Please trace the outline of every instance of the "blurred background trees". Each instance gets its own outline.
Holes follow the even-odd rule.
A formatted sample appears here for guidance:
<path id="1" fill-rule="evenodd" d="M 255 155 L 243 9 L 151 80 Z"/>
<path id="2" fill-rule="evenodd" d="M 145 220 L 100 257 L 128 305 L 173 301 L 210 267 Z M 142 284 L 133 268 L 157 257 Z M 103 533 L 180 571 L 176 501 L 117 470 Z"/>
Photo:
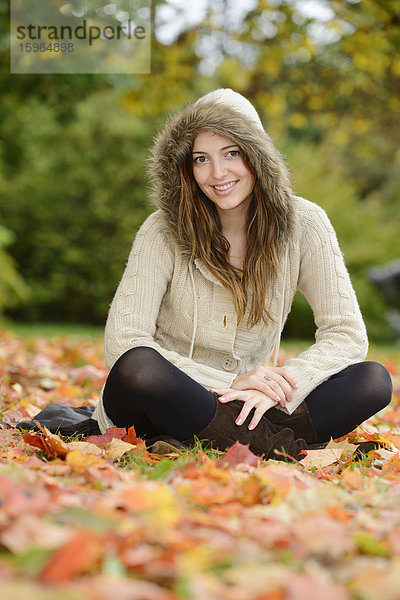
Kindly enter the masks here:
<path id="1" fill-rule="evenodd" d="M 398 194 L 400 179 L 400 17 L 396 0 L 199 0 L 196 4 L 175 0 L 153 1 L 152 74 L 146 75 L 8 75 L 8 15 L 5 3 L 0 3 L 1 50 L 0 107 L 0 269 L 2 273 L 0 308 L 14 319 L 103 323 L 137 228 L 151 210 L 145 164 L 152 138 L 168 114 L 216 87 L 231 87 L 248 97 L 257 107 L 266 129 L 284 154 L 292 174 L 294 191 L 325 207 L 334 225 L 372 338 L 385 340 L 390 336 L 385 319 L 385 303 L 366 277 L 368 268 L 400 256 Z M 300 296 L 285 328 L 291 336 L 313 336 L 312 316 Z"/>

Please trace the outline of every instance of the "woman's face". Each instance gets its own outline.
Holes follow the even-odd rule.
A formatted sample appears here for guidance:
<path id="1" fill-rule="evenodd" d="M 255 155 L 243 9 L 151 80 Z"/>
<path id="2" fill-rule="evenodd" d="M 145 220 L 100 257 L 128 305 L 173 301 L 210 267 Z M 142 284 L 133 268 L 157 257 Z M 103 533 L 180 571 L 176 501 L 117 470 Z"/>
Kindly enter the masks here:
<path id="1" fill-rule="evenodd" d="M 196 136 L 193 147 L 193 175 L 199 187 L 216 206 L 220 216 L 236 213 L 246 215 L 255 181 L 254 176 L 242 158 L 239 146 L 232 140 L 211 132 L 205 131 Z"/>

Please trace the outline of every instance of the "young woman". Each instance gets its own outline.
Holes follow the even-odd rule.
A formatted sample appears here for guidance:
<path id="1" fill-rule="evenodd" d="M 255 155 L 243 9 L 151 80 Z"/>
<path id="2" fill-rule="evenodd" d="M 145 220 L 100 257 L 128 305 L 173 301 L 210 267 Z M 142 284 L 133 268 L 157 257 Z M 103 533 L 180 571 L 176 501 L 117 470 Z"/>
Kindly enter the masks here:
<path id="1" fill-rule="evenodd" d="M 155 141 L 150 170 L 154 183 L 153 201 L 159 209 L 148 217 L 136 236 L 125 271 L 110 308 L 105 333 L 105 359 L 110 372 L 93 416 L 102 432 L 112 426 L 134 426 L 138 434 L 150 443 L 171 437 L 173 446 L 189 443 L 196 436 L 223 450 L 239 440 L 260 456 L 279 458 L 276 449 L 296 458 L 304 447 L 344 435 L 389 403 L 393 389 L 388 371 L 376 362 L 363 362 L 367 352 L 367 333 L 334 231 L 323 209 L 293 194 L 282 158 L 264 130 L 258 114 L 248 100 L 230 89 L 219 89 L 203 97 L 170 120 Z M 297 289 L 303 293 L 313 310 L 316 327 L 315 344 L 279 368 L 277 362 L 281 333 Z"/>

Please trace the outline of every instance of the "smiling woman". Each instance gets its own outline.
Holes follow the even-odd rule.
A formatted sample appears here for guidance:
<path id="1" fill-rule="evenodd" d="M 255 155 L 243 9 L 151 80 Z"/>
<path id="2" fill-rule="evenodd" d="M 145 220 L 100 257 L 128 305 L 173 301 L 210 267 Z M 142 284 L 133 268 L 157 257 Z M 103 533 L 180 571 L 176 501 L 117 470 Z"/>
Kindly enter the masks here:
<path id="1" fill-rule="evenodd" d="M 237 440 L 248 445 L 253 452 L 267 458 L 300 457 L 302 449 L 345 434 L 389 403 L 392 389 L 390 375 L 380 363 L 364 362 L 368 345 L 365 327 L 334 231 L 325 212 L 316 205 L 292 193 L 286 167 L 250 102 L 232 90 L 220 89 L 206 95 L 171 119 L 155 141 L 150 170 L 157 209 L 143 224 L 134 241 L 129 260 L 111 306 L 105 330 L 105 356 L 107 366 L 111 369 L 93 417 L 102 432 L 111 426 L 128 427 L 133 424 L 138 434 L 150 444 L 168 439 L 177 447 L 191 443 L 196 435 L 223 451 Z M 304 294 L 315 315 L 316 343 L 278 368 L 277 363 L 281 333 L 297 289 Z"/>
<path id="2" fill-rule="evenodd" d="M 234 213 L 241 222 L 245 223 L 255 179 L 251 171 L 242 158 L 239 146 L 232 141 L 217 134 L 209 132 L 202 132 L 196 136 L 193 148 L 193 176 L 202 191 L 215 205 L 220 219 L 223 232 L 227 225 L 227 221 Z"/>

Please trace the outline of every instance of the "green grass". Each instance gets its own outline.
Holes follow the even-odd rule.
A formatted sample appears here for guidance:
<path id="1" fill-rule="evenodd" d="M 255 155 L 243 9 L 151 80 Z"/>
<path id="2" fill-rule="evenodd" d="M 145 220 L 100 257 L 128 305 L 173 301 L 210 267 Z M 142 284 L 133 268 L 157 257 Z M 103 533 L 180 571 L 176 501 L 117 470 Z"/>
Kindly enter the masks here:
<path id="1" fill-rule="evenodd" d="M 186 449 L 178 450 L 172 455 L 161 456 L 153 460 L 149 460 L 145 453 L 140 451 L 125 454 L 117 461 L 120 468 L 131 470 L 138 472 L 147 479 L 154 480 L 163 480 L 168 481 L 177 469 L 180 469 L 189 464 L 198 461 L 202 454 L 211 459 L 218 459 L 222 454 L 217 450 L 211 448 L 209 443 L 203 443 L 196 438 L 194 442 Z"/>
<path id="2" fill-rule="evenodd" d="M 0 321 L 0 329 L 9 330 L 24 340 L 30 340 L 36 337 L 41 337 L 52 338 L 61 336 L 82 337 L 88 337 L 97 340 L 101 340 L 104 335 L 104 326 L 97 326 L 85 324 L 55 323 L 18 323 L 10 321 Z"/>
<path id="3" fill-rule="evenodd" d="M 92 339 L 95 341 L 102 341 L 104 334 L 104 326 L 97 326 L 85 324 L 63 323 L 18 323 L 6 320 L 0 323 L 0 328 L 11 331 L 24 340 L 30 340 L 37 337 L 55 338 L 61 336 L 69 336 L 77 338 L 83 337 Z M 384 363 L 388 361 L 399 363 L 400 359 L 400 343 L 377 343 L 371 342 L 367 359 Z M 315 342 L 313 340 L 301 339 L 283 339 L 281 343 L 281 348 L 285 351 L 296 355 L 305 350 Z"/>

